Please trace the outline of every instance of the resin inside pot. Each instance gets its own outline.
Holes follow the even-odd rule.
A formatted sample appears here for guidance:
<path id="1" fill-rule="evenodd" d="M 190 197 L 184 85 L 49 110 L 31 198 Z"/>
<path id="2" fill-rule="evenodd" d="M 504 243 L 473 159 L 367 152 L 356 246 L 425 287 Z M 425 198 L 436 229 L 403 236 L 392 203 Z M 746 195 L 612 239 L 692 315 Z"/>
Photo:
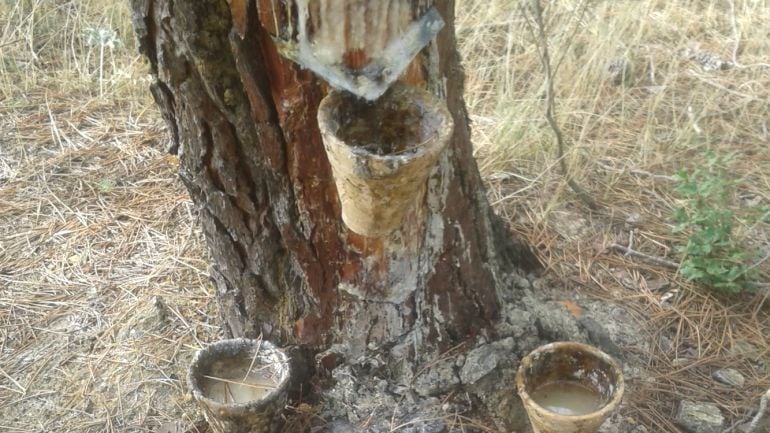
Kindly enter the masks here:
<path id="1" fill-rule="evenodd" d="M 592 389 L 583 385 L 579 382 L 573 381 L 557 381 L 550 382 L 539 387 L 532 392 L 531 396 L 535 403 L 549 411 L 562 415 L 584 415 L 597 411 L 602 405 L 602 401 L 601 396 Z"/>
<path id="2" fill-rule="evenodd" d="M 201 382 L 203 395 L 220 403 L 229 404 L 241 404 L 264 398 L 268 393 L 277 388 L 279 375 L 271 365 L 259 366 L 250 366 L 252 360 L 245 356 L 240 357 L 221 361 L 216 361 L 210 366 L 209 373 L 203 376 Z"/>
<path id="3" fill-rule="evenodd" d="M 269 341 L 237 338 L 215 342 L 196 353 L 188 372 L 188 382 L 194 398 L 202 410 L 213 433 L 275 433 L 283 421 L 282 414 L 287 398 L 290 370 L 286 354 Z"/>
<path id="4" fill-rule="evenodd" d="M 371 102 L 358 98 L 351 94 L 341 95 L 339 103 L 335 106 L 333 116 L 338 122 L 337 136 L 349 146 L 360 148 L 377 155 L 383 155 L 407 153 L 433 137 L 446 122 L 439 117 L 441 113 L 434 109 L 428 109 L 422 100 L 407 96 L 404 87 L 396 86 L 389 90 L 378 100 Z"/>
<path id="5" fill-rule="evenodd" d="M 198 353 L 191 367 L 189 377 L 190 385 L 196 397 L 208 404 L 231 406 L 254 404 L 262 400 L 269 399 L 285 387 L 288 381 L 289 371 L 286 355 L 267 341 L 240 339 L 219 341 Z"/>

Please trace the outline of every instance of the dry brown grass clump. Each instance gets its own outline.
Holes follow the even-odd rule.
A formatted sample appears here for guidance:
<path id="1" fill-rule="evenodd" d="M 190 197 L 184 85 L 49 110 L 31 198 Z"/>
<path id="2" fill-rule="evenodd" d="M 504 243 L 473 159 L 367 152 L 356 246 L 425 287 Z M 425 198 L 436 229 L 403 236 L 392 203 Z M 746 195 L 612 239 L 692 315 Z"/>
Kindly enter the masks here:
<path id="1" fill-rule="evenodd" d="M 195 413 L 184 400 L 183 376 L 192 351 L 218 334 L 206 273 L 206 260 L 192 205 L 175 175 L 176 161 L 159 151 L 167 138 L 146 94 L 146 72 L 134 48 L 125 2 L 23 0 L 0 3 L 0 284 L 0 430 L 11 432 L 59 432 L 147 431 L 169 420 L 195 419 Z"/>

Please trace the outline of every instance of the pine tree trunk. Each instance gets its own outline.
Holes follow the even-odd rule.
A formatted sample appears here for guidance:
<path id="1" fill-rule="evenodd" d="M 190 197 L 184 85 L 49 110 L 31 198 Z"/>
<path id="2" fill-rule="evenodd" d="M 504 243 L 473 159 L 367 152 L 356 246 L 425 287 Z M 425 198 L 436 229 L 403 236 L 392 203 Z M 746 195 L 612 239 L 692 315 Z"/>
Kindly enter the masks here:
<path id="1" fill-rule="evenodd" d="M 200 211 L 200 218 L 214 262 L 211 269 L 225 331 L 234 336 L 255 336 L 259 334 L 280 344 L 296 344 L 317 352 L 342 344 L 346 356 L 359 356 L 368 350 L 389 349 L 408 342 L 407 359 L 445 350 L 482 332 L 489 332 L 499 316 L 504 275 L 517 269 L 532 269 L 537 263 L 528 248 L 515 240 L 491 211 L 473 155 L 463 97 L 463 72 L 455 45 L 453 0 L 438 0 L 435 6 L 447 24 L 438 37 L 414 62 L 403 80 L 445 99 L 456 126 L 450 144 L 429 178 L 422 212 L 411 212 L 399 233 L 381 238 L 368 238 L 353 233 L 341 222 L 338 195 L 316 121 L 317 107 L 329 88 L 311 73 L 280 57 L 270 33 L 275 30 L 257 7 L 270 1 L 222 0 L 131 0 L 140 48 L 148 60 L 155 80 L 151 89 L 163 115 L 180 158 L 180 175 Z"/>

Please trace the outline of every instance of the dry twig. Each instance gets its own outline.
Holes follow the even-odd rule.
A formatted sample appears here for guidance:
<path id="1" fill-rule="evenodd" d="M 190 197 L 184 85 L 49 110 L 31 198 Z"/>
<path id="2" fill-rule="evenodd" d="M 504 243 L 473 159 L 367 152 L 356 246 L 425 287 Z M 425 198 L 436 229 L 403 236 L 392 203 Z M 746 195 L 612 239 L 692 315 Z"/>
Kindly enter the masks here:
<path id="1" fill-rule="evenodd" d="M 596 202 L 574 179 L 570 173 L 565 158 L 565 144 L 564 135 L 556 119 L 555 111 L 554 78 L 555 72 L 552 68 L 548 43 L 540 0 L 532 0 L 532 13 L 535 23 L 535 27 L 532 33 L 537 32 L 535 39 L 539 46 L 538 51 L 543 69 L 545 84 L 545 104 L 546 108 L 545 115 L 547 121 L 554 134 L 557 147 L 557 159 L 567 183 L 576 195 L 592 210 L 598 210 L 599 206 Z M 588 2 L 584 0 L 582 9 L 584 14 Z M 527 24 L 531 26 L 528 19 Z"/>
<path id="2" fill-rule="evenodd" d="M 678 269 L 679 265 L 672 261 L 659 257 L 653 256 L 637 251 L 625 246 L 616 243 L 612 243 L 608 248 L 612 250 L 628 256 L 636 257 L 644 260 L 654 264 L 660 266 L 671 269 Z"/>

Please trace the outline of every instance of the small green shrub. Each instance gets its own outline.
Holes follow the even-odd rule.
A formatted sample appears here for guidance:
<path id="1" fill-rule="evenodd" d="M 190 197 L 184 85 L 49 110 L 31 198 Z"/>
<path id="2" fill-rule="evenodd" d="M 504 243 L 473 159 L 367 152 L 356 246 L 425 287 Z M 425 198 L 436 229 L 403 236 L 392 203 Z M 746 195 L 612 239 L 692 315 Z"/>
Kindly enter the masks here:
<path id="1" fill-rule="evenodd" d="M 724 293 L 739 293 L 743 291 L 754 291 L 753 281 L 759 276 L 754 262 L 759 255 L 746 248 L 742 239 L 736 235 L 734 228 L 738 218 L 730 202 L 737 182 L 729 178 L 727 171 L 733 156 L 721 156 L 714 154 L 709 154 L 705 165 L 690 171 L 682 170 L 677 174 L 678 184 L 676 189 L 684 198 L 680 206 L 674 209 L 673 216 L 677 224 L 674 229 L 674 233 L 687 233 L 687 245 L 678 247 L 677 251 L 684 256 L 679 271 L 682 276 L 688 280 L 698 282 Z M 751 216 L 759 210 L 749 210 L 739 215 L 746 221 L 757 218 Z"/>
<path id="2" fill-rule="evenodd" d="M 115 181 L 111 179 L 102 179 L 98 182 L 97 186 L 98 190 L 103 193 L 108 193 L 112 191 L 115 187 Z"/>

